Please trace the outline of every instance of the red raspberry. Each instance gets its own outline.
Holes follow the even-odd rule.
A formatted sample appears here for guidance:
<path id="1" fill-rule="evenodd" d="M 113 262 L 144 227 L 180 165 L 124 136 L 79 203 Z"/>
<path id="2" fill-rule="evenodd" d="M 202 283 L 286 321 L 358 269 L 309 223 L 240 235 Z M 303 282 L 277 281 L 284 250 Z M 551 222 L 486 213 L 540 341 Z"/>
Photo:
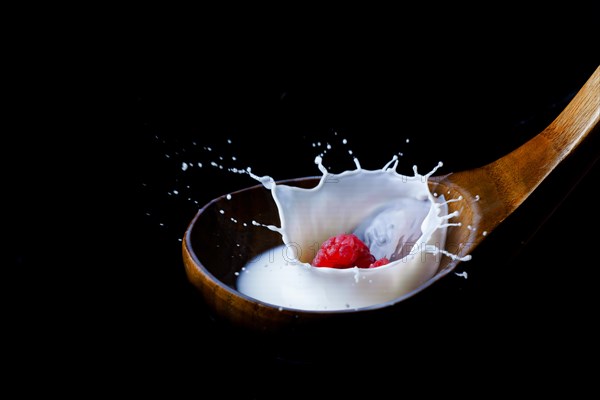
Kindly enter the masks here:
<path id="1" fill-rule="evenodd" d="M 382 258 L 374 262 L 369 265 L 369 268 L 375 268 L 384 265 L 388 264 L 391 261 L 385 257 Z"/>
<path id="2" fill-rule="evenodd" d="M 330 238 L 323 243 L 312 262 L 312 266 L 337 268 L 342 269 L 356 266 L 360 268 L 367 268 L 376 261 L 374 256 L 370 252 L 369 248 L 354 234 L 341 234 Z"/>

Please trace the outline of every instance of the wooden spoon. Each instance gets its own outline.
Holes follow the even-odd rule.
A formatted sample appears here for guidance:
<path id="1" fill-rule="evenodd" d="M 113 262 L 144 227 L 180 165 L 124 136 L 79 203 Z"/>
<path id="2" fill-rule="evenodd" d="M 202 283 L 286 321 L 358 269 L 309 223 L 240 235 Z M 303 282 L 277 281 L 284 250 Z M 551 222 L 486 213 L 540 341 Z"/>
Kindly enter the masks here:
<path id="1" fill-rule="evenodd" d="M 449 212 L 460 211 L 453 221 L 460 222 L 461 226 L 450 226 L 447 232 L 446 249 L 459 257 L 443 257 L 436 275 L 410 293 L 386 303 L 358 310 L 326 311 L 306 311 L 276 307 L 241 294 L 235 289 L 236 275 L 249 259 L 281 243 L 280 234 L 268 230 L 232 224 L 221 213 L 231 213 L 247 220 L 257 219 L 266 224 L 279 225 L 278 212 L 269 191 L 258 185 L 215 199 L 200 209 L 187 228 L 182 243 L 182 255 L 188 279 L 198 288 L 214 317 L 261 333 L 287 331 L 317 331 L 323 329 L 323 323 L 337 327 L 344 323 L 351 329 L 366 322 L 360 318 L 379 313 L 418 293 L 453 270 L 463 257 L 470 253 L 503 221 L 516 210 L 552 171 L 597 127 L 600 116 L 600 66 L 555 120 L 541 132 L 517 149 L 495 161 L 478 168 L 429 178 L 430 191 L 452 199 L 461 198 L 465 201 L 449 202 Z M 313 187 L 320 181 L 317 176 L 284 181 L 280 183 L 308 188 Z"/>

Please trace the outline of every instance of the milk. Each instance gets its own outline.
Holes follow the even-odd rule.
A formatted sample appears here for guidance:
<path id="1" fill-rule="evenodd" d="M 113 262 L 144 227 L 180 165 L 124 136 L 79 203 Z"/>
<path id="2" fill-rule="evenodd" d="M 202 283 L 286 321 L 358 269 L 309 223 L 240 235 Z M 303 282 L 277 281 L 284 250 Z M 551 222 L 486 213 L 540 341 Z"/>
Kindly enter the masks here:
<path id="1" fill-rule="evenodd" d="M 448 213 L 447 203 L 458 199 L 445 200 L 443 196 L 434 196 L 429 192 L 428 179 L 443 163 L 423 176 L 413 166 L 414 176 L 397 174 L 398 157 L 394 156 L 383 168 L 375 170 L 363 170 L 355 157 L 355 168 L 338 174 L 330 173 L 323 165 L 322 156 L 317 156 L 314 161 L 323 175 L 315 187 L 306 189 L 276 183 L 271 177 L 254 175 L 249 168 L 246 172 L 269 190 L 278 209 L 281 226 L 265 226 L 281 234 L 282 243 L 249 261 L 238 274 L 237 288 L 240 292 L 257 300 L 283 308 L 322 311 L 358 309 L 399 300 L 435 275 L 442 256 L 460 258 L 445 250 L 446 231 L 448 226 L 461 224 L 449 221 L 459 213 Z M 310 264 L 322 242 L 340 233 L 355 233 L 369 248 L 376 259 L 387 257 L 391 263 L 379 267 L 367 269 L 357 268 L 338 269 L 314 266 Z M 465 261 L 471 258 L 466 255 L 459 260 Z"/>

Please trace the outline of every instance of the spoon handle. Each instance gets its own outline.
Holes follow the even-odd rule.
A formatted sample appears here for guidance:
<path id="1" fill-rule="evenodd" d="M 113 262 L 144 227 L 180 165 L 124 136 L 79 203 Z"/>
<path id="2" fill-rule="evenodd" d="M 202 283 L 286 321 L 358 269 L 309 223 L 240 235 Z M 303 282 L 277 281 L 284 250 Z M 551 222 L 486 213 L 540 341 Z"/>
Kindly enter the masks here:
<path id="1" fill-rule="evenodd" d="M 549 174 L 561 161 L 573 151 L 598 124 L 600 117 L 600 67 L 598 67 L 565 108 L 542 132 L 509 154 L 497 160 L 487 167 L 491 170 L 501 170 L 510 183 L 514 185 L 515 192 L 511 195 L 513 203 L 509 213 L 513 211 Z"/>
<path id="2" fill-rule="evenodd" d="M 557 165 L 563 159 L 597 126 L 600 119 L 600 65 L 594 72 L 572 100 L 551 124 L 539 134 L 540 136 L 549 141 L 553 147 L 557 154 L 555 161 Z M 548 172 L 555 166 L 547 166 Z"/>
<path id="3" fill-rule="evenodd" d="M 504 156 L 484 166 L 448 175 L 439 179 L 440 183 L 455 190 L 466 199 L 482 199 L 475 203 L 471 212 L 481 231 L 491 232 L 494 228 L 520 206 L 540 184 L 589 134 L 600 126 L 600 65 L 588 79 L 565 108 L 546 128 L 521 146 Z M 472 240 L 475 246 L 482 238 L 478 238 Z"/>

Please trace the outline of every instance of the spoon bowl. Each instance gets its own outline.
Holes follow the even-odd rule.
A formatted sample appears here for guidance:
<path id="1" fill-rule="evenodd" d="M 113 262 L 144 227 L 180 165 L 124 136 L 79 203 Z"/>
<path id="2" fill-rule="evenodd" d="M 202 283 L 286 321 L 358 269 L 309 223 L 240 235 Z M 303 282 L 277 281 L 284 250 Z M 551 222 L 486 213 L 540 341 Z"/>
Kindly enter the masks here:
<path id="1" fill-rule="evenodd" d="M 266 225 L 280 226 L 278 211 L 269 190 L 259 184 L 213 200 L 200 209 L 190 223 L 184 234 L 182 246 L 183 261 L 188 279 L 199 291 L 215 318 L 237 327 L 264 334 L 278 334 L 282 332 L 314 332 L 335 326 L 342 330 L 349 326 L 364 323 L 419 293 L 455 269 L 461 258 L 469 254 L 537 188 L 539 184 L 597 128 L 600 117 L 600 68 L 598 68 L 557 118 L 541 132 L 517 149 L 489 164 L 469 170 L 429 178 L 430 192 L 442 194 L 448 198 L 461 198 L 466 201 L 448 203 L 449 214 L 458 210 L 461 226 L 448 226 L 445 249 L 459 257 L 442 257 L 437 273 L 415 289 L 391 301 L 363 308 L 332 311 L 308 311 L 279 307 L 251 298 L 236 290 L 235 282 L 242 267 L 251 259 L 269 249 L 281 244 L 281 234 L 252 224 L 254 219 Z M 307 177 L 277 182 L 282 184 L 312 189 L 319 181 L 319 177 Z M 222 214 L 236 215 L 237 223 L 231 223 Z"/>

